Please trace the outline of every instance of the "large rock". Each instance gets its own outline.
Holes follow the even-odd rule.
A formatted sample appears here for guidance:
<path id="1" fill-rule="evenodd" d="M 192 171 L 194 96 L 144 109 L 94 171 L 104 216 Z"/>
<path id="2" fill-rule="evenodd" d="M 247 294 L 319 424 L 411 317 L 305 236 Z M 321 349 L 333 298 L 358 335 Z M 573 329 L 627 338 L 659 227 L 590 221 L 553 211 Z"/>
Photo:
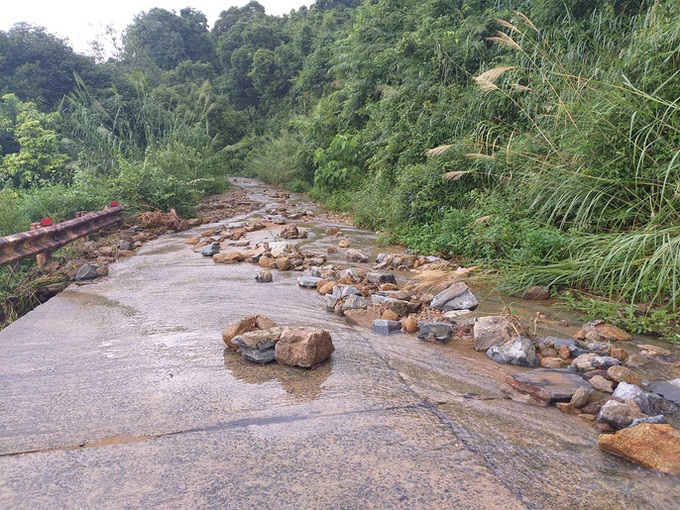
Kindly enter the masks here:
<path id="1" fill-rule="evenodd" d="M 536 355 L 536 350 L 532 342 L 529 338 L 523 336 L 519 336 L 500 346 L 493 346 L 488 349 L 486 353 L 487 357 L 499 363 L 507 364 L 511 364 L 530 367 L 534 367 L 538 365 L 538 359 Z"/>
<path id="2" fill-rule="evenodd" d="M 327 360 L 335 350 L 332 341 L 330 333 L 325 330 L 318 329 L 286 328 L 282 333 L 280 338 L 275 347 L 275 357 L 277 362 L 282 364 L 307 368 L 317 365 Z"/>
<path id="3" fill-rule="evenodd" d="M 280 257 L 297 255 L 298 251 L 297 247 L 293 244 L 289 242 L 282 241 L 280 242 L 272 242 L 268 244 L 270 251 L 273 258 L 278 258 Z"/>
<path id="4" fill-rule="evenodd" d="M 598 437 L 598 447 L 603 450 L 625 458 L 643 466 L 664 473 L 674 475 L 680 475 L 680 432 L 669 425 L 642 424 L 637 426 L 618 431 L 616 434 L 603 434 Z"/>
<path id="5" fill-rule="evenodd" d="M 653 392 L 662 396 L 668 400 L 680 406 L 680 378 L 667 381 L 658 381 L 651 384 L 650 388 Z"/>
<path id="6" fill-rule="evenodd" d="M 475 321 L 473 331 L 475 350 L 484 351 L 495 345 L 501 345 L 510 341 L 516 334 L 513 322 L 508 317 L 494 316 L 480 317 Z"/>
<path id="7" fill-rule="evenodd" d="M 452 325 L 447 322 L 440 322 L 418 321 L 418 338 L 427 341 L 435 341 L 443 343 L 447 342 L 452 338 L 453 332 Z"/>
<path id="8" fill-rule="evenodd" d="M 358 262 L 363 263 L 368 262 L 368 255 L 358 250 L 354 249 L 348 249 L 345 256 L 348 261 L 354 262 Z"/>
<path id="9" fill-rule="evenodd" d="M 506 377 L 505 382 L 501 389 L 515 400 L 546 406 L 560 402 L 569 402 L 579 388 L 590 387 L 579 375 L 566 370 L 554 369 L 538 369 L 521 374 L 510 375 Z"/>
<path id="10" fill-rule="evenodd" d="M 618 429 L 628 428 L 635 419 L 647 418 L 647 415 L 643 413 L 639 407 L 634 401 L 630 400 L 622 402 L 613 399 L 607 401 L 601 408 L 596 421 L 603 423 L 607 423 Z"/>
<path id="11" fill-rule="evenodd" d="M 238 350 L 238 348 L 232 341 L 233 338 L 253 330 L 257 328 L 257 322 L 258 316 L 251 316 L 240 320 L 237 322 L 232 324 L 223 330 L 222 335 L 223 340 L 228 347 Z"/>
<path id="12" fill-rule="evenodd" d="M 307 276 L 302 276 L 297 279 L 298 285 L 307 288 L 316 288 L 317 283 L 323 280 L 322 278 L 311 276 L 305 275 Z"/>
<path id="13" fill-rule="evenodd" d="M 375 308 L 371 308 L 367 309 L 358 309 L 343 311 L 344 315 L 350 322 L 366 328 L 371 328 L 374 320 L 381 319 L 381 313 L 379 309 Z"/>
<path id="14" fill-rule="evenodd" d="M 372 272 L 368 272 L 366 275 L 368 282 L 373 284 L 378 285 L 386 283 L 391 283 L 396 285 L 397 283 L 395 275 L 390 273 Z"/>
<path id="15" fill-rule="evenodd" d="M 220 243 L 218 242 L 212 242 L 207 246 L 202 249 L 201 252 L 202 255 L 207 257 L 211 257 L 216 254 L 219 253 L 220 249 Z"/>
<path id="16" fill-rule="evenodd" d="M 625 400 L 633 400 L 646 415 L 652 416 L 660 414 L 670 414 L 677 411 L 677 406 L 672 402 L 655 393 L 647 392 L 636 386 L 625 382 L 620 382 L 612 396 Z"/>
<path id="17" fill-rule="evenodd" d="M 97 267 L 93 265 L 89 264 L 83 264 L 76 272 L 74 277 L 74 281 L 82 281 L 94 279 L 98 277 Z"/>
<path id="18" fill-rule="evenodd" d="M 641 375 L 629 368 L 619 365 L 615 365 L 608 368 L 607 373 L 607 377 L 614 381 L 618 383 L 624 382 L 638 386 L 642 385 L 644 381 Z"/>
<path id="19" fill-rule="evenodd" d="M 372 332 L 381 335 L 388 335 L 394 333 L 399 333 L 401 330 L 401 322 L 394 320 L 377 319 L 372 322 Z"/>
<path id="20" fill-rule="evenodd" d="M 274 348 L 282 336 L 283 328 L 277 327 L 268 329 L 251 331 L 237 336 L 232 339 L 232 343 L 239 348 L 244 359 L 253 362 L 261 364 L 269 363 L 275 360 L 275 355 Z"/>
<path id="21" fill-rule="evenodd" d="M 449 311 L 454 310 L 474 310 L 478 305 L 477 299 L 464 282 L 459 282 L 450 286 L 435 296 L 430 305 L 433 308 Z"/>

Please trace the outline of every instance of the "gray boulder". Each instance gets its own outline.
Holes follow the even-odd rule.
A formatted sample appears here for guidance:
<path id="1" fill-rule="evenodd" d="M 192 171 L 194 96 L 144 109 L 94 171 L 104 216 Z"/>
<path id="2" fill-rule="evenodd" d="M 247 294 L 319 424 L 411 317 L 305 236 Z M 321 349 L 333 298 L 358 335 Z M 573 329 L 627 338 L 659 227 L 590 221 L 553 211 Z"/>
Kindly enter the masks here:
<path id="1" fill-rule="evenodd" d="M 510 319 L 506 317 L 496 316 L 480 317 L 475 321 L 473 329 L 474 343 L 475 350 L 480 351 L 485 351 L 495 345 L 501 345 L 506 343 L 516 336 L 516 332 Z"/>
<path id="2" fill-rule="evenodd" d="M 654 393 L 647 392 L 636 386 L 625 382 L 620 382 L 612 396 L 625 400 L 633 400 L 646 415 L 653 416 L 660 414 L 671 414 L 677 411 L 678 407 L 672 402 Z"/>
<path id="3" fill-rule="evenodd" d="M 353 286 L 347 285 L 334 285 L 332 295 L 338 299 L 343 299 L 352 295 L 361 296 L 361 292 Z"/>
<path id="4" fill-rule="evenodd" d="M 625 402 L 620 402 L 616 400 L 609 400 L 602 406 L 596 420 L 601 423 L 606 423 L 618 429 L 628 428 L 635 420 L 648 418 L 648 416 L 642 412 L 638 405 L 633 401 L 629 400 Z"/>
<path id="5" fill-rule="evenodd" d="M 537 366 L 539 362 L 536 354 L 536 350 L 532 342 L 529 338 L 523 336 L 519 336 L 502 345 L 495 345 L 489 348 L 486 352 L 487 357 L 499 363 L 531 367 Z"/>
<path id="6" fill-rule="evenodd" d="M 307 288 L 316 288 L 317 283 L 323 279 L 321 278 L 307 275 L 297 278 L 298 285 Z"/>
<path id="7" fill-rule="evenodd" d="M 478 305 L 477 299 L 464 282 L 459 282 L 450 286 L 435 296 L 430 305 L 430 307 L 447 311 L 454 310 L 474 310 Z"/>
<path id="8" fill-rule="evenodd" d="M 219 253 L 220 249 L 220 243 L 218 242 L 213 242 L 206 246 L 201 250 L 201 254 L 206 257 L 211 257 L 216 254 Z"/>
<path id="9" fill-rule="evenodd" d="M 343 312 L 345 311 L 359 309 L 367 309 L 372 305 L 367 299 L 360 295 L 356 295 L 352 294 L 344 298 L 342 308 Z"/>
<path id="10" fill-rule="evenodd" d="M 377 334 L 382 335 L 388 335 L 394 333 L 399 333 L 401 330 L 401 322 L 397 321 L 387 320 L 381 319 L 377 319 L 372 322 L 372 331 Z"/>
<path id="11" fill-rule="evenodd" d="M 572 361 L 571 366 L 573 368 L 580 372 L 587 372 L 591 370 L 601 369 L 605 370 L 615 365 L 620 365 L 620 360 L 609 356 L 602 356 L 592 353 L 587 353 L 579 356 Z"/>
<path id="12" fill-rule="evenodd" d="M 447 343 L 452 337 L 453 333 L 452 324 L 445 322 L 438 322 L 418 321 L 418 338 L 424 340 L 431 341 L 435 340 L 442 343 Z"/>
<path id="13" fill-rule="evenodd" d="M 97 267 L 93 265 L 89 264 L 83 264 L 76 272 L 74 278 L 73 278 L 75 282 L 81 281 L 90 280 L 94 279 L 98 277 Z"/>
<path id="14" fill-rule="evenodd" d="M 389 273 L 373 272 L 368 272 L 366 276 L 369 283 L 373 284 L 378 285 L 386 283 L 397 284 L 396 278 L 394 274 Z"/>

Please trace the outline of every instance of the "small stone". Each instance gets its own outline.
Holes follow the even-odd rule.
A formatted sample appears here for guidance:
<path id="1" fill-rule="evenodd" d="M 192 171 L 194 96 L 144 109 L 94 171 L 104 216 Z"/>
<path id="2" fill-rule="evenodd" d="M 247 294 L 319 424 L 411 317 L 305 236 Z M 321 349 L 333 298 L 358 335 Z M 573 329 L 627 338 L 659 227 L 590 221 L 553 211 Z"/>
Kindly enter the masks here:
<path id="1" fill-rule="evenodd" d="M 546 300 L 550 299 L 550 286 L 540 286 L 536 285 L 528 288 L 523 291 L 513 294 L 513 297 L 518 297 L 523 299 L 532 300 Z"/>
<path id="2" fill-rule="evenodd" d="M 500 346 L 495 345 L 490 347 L 486 352 L 487 357 L 499 363 L 512 364 L 522 366 L 535 367 L 538 363 L 535 347 L 529 338 L 522 336 L 518 336 Z"/>
<path id="3" fill-rule="evenodd" d="M 322 281 L 322 278 L 310 276 L 300 276 L 297 280 L 299 286 L 307 288 L 316 288 L 317 282 Z"/>
<path id="4" fill-rule="evenodd" d="M 559 402 L 555 404 L 557 405 L 556 406 L 560 411 L 571 414 L 581 414 L 581 411 L 574 406 L 573 404 L 565 402 Z"/>
<path id="5" fill-rule="evenodd" d="M 198 244 L 199 240 L 200 239 L 195 237 L 191 237 L 185 240 L 185 244 L 194 245 Z"/>
<path id="6" fill-rule="evenodd" d="M 561 345 L 563 346 L 559 347 L 557 353 L 561 359 L 566 361 L 571 359 L 571 352 L 570 348 L 566 345 Z"/>
<path id="7" fill-rule="evenodd" d="M 345 255 L 346 259 L 353 262 L 358 262 L 363 263 L 368 262 L 368 255 L 358 250 L 352 249 L 348 249 Z"/>
<path id="8" fill-rule="evenodd" d="M 213 260 L 215 263 L 232 264 L 242 262 L 244 259 L 244 255 L 237 251 L 231 251 L 229 252 L 222 252 L 218 253 L 213 256 Z"/>
<path id="9" fill-rule="evenodd" d="M 339 248 L 344 248 L 342 249 L 350 248 L 351 244 L 350 241 L 343 239 L 344 240 L 340 240 L 338 244 Z"/>
<path id="10" fill-rule="evenodd" d="M 629 333 L 617 327 L 610 324 L 600 324 L 595 326 L 595 330 L 604 341 L 628 341 L 632 339 L 632 335 Z"/>
<path id="11" fill-rule="evenodd" d="M 324 362 L 329 359 L 335 349 L 332 340 L 331 335 L 328 331 L 319 329 L 287 328 L 282 333 L 280 339 L 276 344 L 275 349 L 275 357 L 277 362 L 285 365 L 309 368 Z"/>
<path id="12" fill-rule="evenodd" d="M 269 283 L 273 281 L 273 276 L 270 270 L 263 270 L 255 278 L 258 283 Z"/>
<path id="13" fill-rule="evenodd" d="M 593 392 L 593 390 L 589 388 L 585 387 L 581 387 L 575 392 L 570 401 L 573 406 L 579 408 L 586 406 L 590 397 Z"/>
<path id="14" fill-rule="evenodd" d="M 405 331 L 409 333 L 414 333 L 417 331 L 418 327 L 418 323 L 416 319 L 412 316 L 409 316 L 402 320 L 402 325 Z"/>
<path id="15" fill-rule="evenodd" d="M 278 270 L 282 271 L 286 271 L 290 269 L 291 267 L 291 259 L 288 257 L 280 257 L 276 259 L 276 265 Z"/>
<path id="16" fill-rule="evenodd" d="M 597 391 L 609 393 L 613 393 L 613 385 L 612 381 L 610 381 L 599 375 L 596 375 L 589 380 L 590 385 Z"/>
<path id="17" fill-rule="evenodd" d="M 609 400 L 601 408 L 597 418 L 597 422 L 604 422 L 609 424 L 618 429 L 622 429 L 631 425 L 634 419 L 648 417 L 640 409 L 638 405 L 633 400 L 628 400 L 624 402 L 620 402 L 616 400 Z"/>
<path id="18" fill-rule="evenodd" d="M 399 319 L 399 315 L 398 315 L 394 312 L 391 310 L 387 309 L 382 313 L 381 318 L 385 320 L 394 321 L 398 321 Z"/>
<path id="19" fill-rule="evenodd" d="M 99 276 L 97 272 L 97 267 L 91 264 L 83 264 L 76 272 L 74 277 L 74 281 L 82 281 L 95 279 Z"/>
<path id="20" fill-rule="evenodd" d="M 540 365 L 545 368 L 559 369 L 565 367 L 565 361 L 558 357 L 542 357 L 540 360 Z"/>
<path id="21" fill-rule="evenodd" d="M 591 414 L 582 413 L 578 415 L 578 417 L 584 420 L 589 422 L 593 422 L 596 420 L 596 416 Z"/>
<path id="22" fill-rule="evenodd" d="M 325 231 L 325 236 L 330 237 L 336 236 L 340 234 L 340 229 L 337 227 L 332 226 L 334 227 L 327 227 Z"/>
<path id="23" fill-rule="evenodd" d="M 598 448 L 630 460 L 636 463 L 663 473 L 674 475 L 680 475 L 680 432 L 669 425 L 643 424 L 620 431 L 613 435 L 601 435 L 598 439 Z"/>
<path id="24" fill-rule="evenodd" d="M 594 426 L 597 430 L 604 434 L 609 434 L 614 432 L 618 430 L 608 423 L 603 423 L 598 422 L 594 424 Z"/>
<path id="25" fill-rule="evenodd" d="M 430 307 L 447 311 L 454 310 L 464 310 L 462 309 L 474 310 L 478 305 L 478 301 L 467 285 L 463 282 L 457 282 L 436 295 L 430 304 Z"/>
<path id="26" fill-rule="evenodd" d="M 629 356 L 626 350 L 622 348 L 618 347 L 612 347 L 611 350 L 610 355 L 615 358 L 620 360 L 621 362 L 625 362 L 628 358 Z"/>
<path id="27" fill-rule="evenodd" d="M 371 308 L 367 309 L 360 309 L 348 310 L 344 312 L 344 317 L 351 322 L 365 328 L 371 328 L 373 321 L 381 318 L 380 310 L 376 308 Z"/>
<path id="28" fill-rule="evenodd" d="M 677 411 L 678 407 L 672 402 L 655 393 L 647 392 L 636 386 L 622 381 L 617 387 L 613 395 L 623 400 L 633 400 L 646 415 L 652 416 L 660 414 L 671 414 Z"/>
<path id="29" fill-rule="evenodd" d="M 342 308 L 343 312 L 354 309 L 367 309 L 372 305 L 367 299 L 360 295 L 353 294 L 344 298 L 343 304 Z"/>
<path id="30" fill-rule="evenodd" d="M 201 250 L 201 254 L 206 257 L 211 257 L 216 254 L 219 253 L 220 249 L 220 243 L 218 242 L 213 242 Z"/>
<path id="31" fill-rule="evenodd" d="M 230 348 L 238 350 L 238 346 L 232 343 L 232 339 L 237 336 L 256 329 L 258 316 L 250 316 L 228 326 L 222 333 L 222 337 L 225 344 Z"/>
<path id="32" fill-rule="evenodd" d="M 386 284 L 392 284 L 396 285 L 397 283 L 395 275 L 390 273 L 368 272 L 366 275 L 368 282 L 375 285 Z"/>
<path id="33" fill-rule="evenodd" d="M 474 340 L 474 349 L 480 351 L 485 351 L 494 345 L 501 345 L 507 342 L 516 335 L 514 324 L 510 318 L 498 316 L 490 316 L 488 317 L 481 317 L 476 320 L 473 330 Z"/>
<path id="34" fill-rule="evenodd" d="M 261 267 L 270 269 L 276 267 L 277 263 L 276 264 L 276 259 L 271 256 L 266 255 L 262 255 L 264 256 L 261 256 L 258 263 Z"/>
<path id="35" fill-rule="evenodd" d="M 373 321 L 371 330 L 375 333 L 381 335 L 388 335 L 392 333 L 399 333 L 401 330 L 401 322 L 394 320 L 379 319 Z"/>
<path id="36" fill-rule="evenodd" d="M 321 295 L 332 294 L 334 288 L 337 283 L 337 282 L 321 280 L 317 285 L 317 290 Z"/>

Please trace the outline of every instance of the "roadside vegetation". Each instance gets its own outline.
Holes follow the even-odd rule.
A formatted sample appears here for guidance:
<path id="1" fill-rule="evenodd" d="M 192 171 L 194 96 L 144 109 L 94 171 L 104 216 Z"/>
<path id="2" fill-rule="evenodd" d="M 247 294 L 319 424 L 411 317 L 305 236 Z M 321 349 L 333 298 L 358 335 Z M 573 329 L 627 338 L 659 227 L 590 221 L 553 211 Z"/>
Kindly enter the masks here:
<path id="1" fill-rule="evenodd" d="M 20 231 L 39 218 L 69 219 L 76 210 L 95 210 L 111 200 L 130 203 L 134 211 L 172 208 L 187 216 L 202 197 L 225 190 L 228 175 L 252 175 L 296 191 L 306 191 L 332 209 L 351 214 L 359 225 L 381 231 L 391 240 L 425 253 L 436 253 L 500 270 L 502 285 L 511 290 L 538 284 L 568 291 L 567 300 L 576 307 L 635 331 L 659 334 L 680 342 L 680 120 L 680 5 L 666 0 L 561 0 L 505 2 L 482 0 L 320 0 L 282 17 L 269 16 L 257 2 L 225 10 L 211 28 L 203 14 L 188 7 L 177 13 L 157 8 L 139 14 L 121 37 L 113 37 L 113 57 L 76 55 L 66 43 L 37 27 L 20 25 L 0 34 L 0 236 Z"/>

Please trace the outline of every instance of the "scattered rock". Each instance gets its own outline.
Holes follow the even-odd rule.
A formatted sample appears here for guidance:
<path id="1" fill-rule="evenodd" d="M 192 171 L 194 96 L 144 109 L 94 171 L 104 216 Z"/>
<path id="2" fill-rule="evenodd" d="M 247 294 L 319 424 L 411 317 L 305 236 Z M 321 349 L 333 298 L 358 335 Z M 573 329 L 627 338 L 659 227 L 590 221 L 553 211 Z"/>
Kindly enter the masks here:
<path id="1" fill-rule="evenodd" d="M 662 396 L 666 399 L 680 406 L 680 378 L 667 381 L 658 381 L 651 384 L 650 388 L 653 392 Z"/>
<path id="2" fill-rule="evenodd" d="M 596 421 L 607 423 L 617 429 L 622 429 L 630 426 L 633 420 L 648 417 L 641 410 L 639 406 L 634 401 L 630 400 L 622 402 L 613 399 L 606 402 L 601 408 Z"/>
<path id="3" fill-rule="evenodd" d="M 346 259 L 352 262 L 356 262 L 363 263 L 368 262 L 368 255 L 358 250 L 354 249 L 348 249 L 345 255 Z"/>
<path id="4" fill-rule="evenodd" d="M 595 369 L 607 369 L 612 366 L 621 364 L 619 360 L 615 358 L 607 356 L 599 356 L 593 353 L 586 354 L 583 354 L 575 358 L 571 365 L 574 368 L 580 372 L 586 372 Z"/>
<path id="5" fill-rule="evenodd" d="M 500 346 L 496 345 L 490 347 L 486 352 L 486 356 L 498 363 L 519 365 L 520 366 L 534 367 L 538 365 L 538 361 L 535 348 L 533 344 L 529 338 L 522 336 L 518 336 Z"/>
<path id="6" fill-rule="evenodd" d="M 344 312 L 355 309 L 367 309 L 372 305 L 367 299 L 360 295 L 352 294 L 343 299 L 343 303 L 342 310 Z"/>
<path id="7" fill-rule="evenodd" d="M 498 316 L 479 317 L 474 324 L 473 332 L 474 338 L 474 348 L 478 351 L 485 351 L 495 345 L 501 345 L 511 340 L 517 334 L 514 322 L 511 318 Z"/>
<path id="8" fill-rule="evenodd" d="M 514 400 L 546 406 L 560 402 L 569 402 L 579 388 L 590 387 L 578 374 L 565 370 L 545 369 L 537 369 L 526 373 L 507 376 L 501 390 L 508 394 Z"/>
<path id="9" fill-rule="evenodd" d="M 223 330 L 222 335 L 223 340 L 228 347 L 238 350 L 237 346 L 233 344 L 232 339 L 237 336 L 258 329 L 268 329 L 268 327 L 274 327 L 275 325 L 272 320 L 256 315 L 252 316 L 240 320 L 232 324 Z M 269 325 L 265 320 L 272 324 L 265 328 L 261 328 L 260 325 Z"/>
<path id="10" fill-rule="evenodd" d="M 513 294 L 513 296 L 523 299 L 532 300 L 546 300 L 550 299 L 550 286 L 540 286 L 536 285 L 528 288 L 523 291 Z"/>
<path id="11" fill-rule="evenodd" d="M 270 270 L 263 270 L 255 278 L 256 282 L 261 283 L 269 283 L 273 281 L 273 276 Z"/>
<path id="12" fill-rule="evenodd" d="M 573 406 L 579 408 L 586 406 L 591 395 L 592 395 L 593 391 L 592 389 L 585 387 L 581 387 L 575 392 L 570 401 Z"/>
<path id="13" fill-rule="evenodd" d="M 215 263 L 232 264 L 238 263 L 242 262 L 245 258 L 243 254 L 237 251 L 230 251 L 228 252 L 221 252 L 213 255 L 213 260 Z"/>
<path id="14" fill-rule="evenodd" d="M 545 368 L 549 368 L 558 369 L 564 368 L 566 364 L 562 358 L 558 357 L 542 357 L 540 360 L 540 365 Z"/>
<path id="15" fill-rule="evenodd" d="M 268 244 L 269 250 L 273 258 L 277 258 L 287 256 L 293 256 L 299 254 L 297 247 L 293 244 L 284 240 L 279 242 L 272 242 Z"/>
<path id="16" fill-rule="evenodd" d="M 394 333 L 399 333 L 401 330 L 401 324 L 399 321 L 395 320 L 378 319 L 373 321 L 371 329 L 374 333 L 381 335 L 388 335 Z"/>
<path id="17" fill-rule="evenodd" d="M 201 250 L 201 254 L 206 257 L 211 257 L 220 252 L 220 243 L 218 242 L 212 242 Z"/>
<path id="18" fill-rule="evenodd" d="M 417 331 L 418 327 L 418 323 L 416 319 L 412 316 L 408 316 L 410 317 L 407 317 L 401 321 L 403 329 L 407 332 L 410 333 L 414 333 Z"/>
<path id="19" fill-rule="evenodd" d="M 338 246 L 343 249 L 350 248 L 351 244 L 350 241 L 344 239 L 339 241 Z"/>
<path id="20" fill-rule="evenodd" d="M 560 411 L 567 413 L 573 414 L 577 414 L 577 415 L 581 414 L 581 411 L 572 404 L 569 402 L 558 402 L 557 401 L 556 406 Z"/>
<path id="21" fill-rule="evenodd" d="M 396 285 L 397 283 L 395 275 L 390 273 L 373 272 L 369 272 L 366 274 L 366 278 L 370 284 L 371 283 L 375 285 L 388 284 L 392 284 Z"/>
<path id="22" fill-rule="evenodd" d="M 274 347 L 279 342 L 284 328 L 274 327 L 269 329 L 251 331 L 234 337 L 231 342 L 240 349 L 242 356 L 245 360 L 260 364 L 265 364 L 274 361 L 275 357 Z"/>
<path id="23" fill-rule="evenodd" d="M 680 475 L 680 432 L 669 425 L 642 424 L 635 427 L 624 429 L 612 435 L 600 435 L 598 439 L 598 446 L 601 450 L 609 452 L 627 459 L 641 465 L 663 473 L 674 475 Z"/>
<path id="24" fill-rule="evenodd" d="M 447 322 L 434 322 L 420 321 L 418 324 L 418 338 L 427 341 L 435 341 L 445 343 L 451 339 L 453 335 L 453 330 L 451 324 Z"/>
<path id="25" fill-rule="evenodd" d="M 300 235 L 298 228 L 294 225 L 288 225 L 281 230 L 280 234 L 279 232 L 279 237 L 283 239 L 298 239 Z"/>
<path id="26" fill-rule="evenodd" d="M 611 356 L 615 358 L 620 360 L 621 362 L 625 362 L 629 357 L 629 356 L 626 350 L 622 348 L 618 347 L 612 347 L 610 353 Z"/>
<path id="27" fill-rule="evenodd" d="M 83 264 L 76 272 L 73 278 L 74 281 L 82 281 L 95 279 L 99 276 L 97 272 L 97 267 L 91 264 Z"/>
<path id="28" fill-rule="evenodd" d="M 390 321 L 398 321 L 399 319 L 399 315 L 393 311 L 388 309 L 382 312 L 381 319 L 382 319 Z"/>
<path id="29" fill-rule="evenodd" d="M 329 331 L 318 329 L 286 328 L 282 333 L 279 340 L 275 346 L 275 358 L 278 363 L 293 366 L 297 366 L 307 368 L 320 364 L 329 359 L 335 349 Z"/>
<path id="30" fill-rule="evenodd" d="M 619 365 L 614 365 L 607 369 L 607 377 L 612 380 L 618 383 L 624 382 L 638 386 L 643 386 L 643 379 L 641 375 L 629 368 Z"/>
<path id="31" fill-rule="evenodd" d="M 370 308 L 368 309 L 359 309 L 349 310 L 344 312 L 344 316 L 349 320 L 354 323 L 362 327 L 367 328 L 371 328 L 374 320 L 381 318 L 381 313 L 379 309 L 375 308 Z"/>
<path id="32" fill-rule="evenodd" d="M 612 381 L 606 379 L 600 375 L 596 375 L 588 380 L 589 383 L 594 390 L 606 393 L 613 393 L 613 389 L 614 390 Z"/>
<path id="33" fill-rule="evenodd" d="M 286 271 L 290 269 L 292 264 L 290 258 L 288 257 L 280 257 L 276 259 L 276 266 L 278 270 L 282 271 Z"/>
<path id="34" fill-rule="evenodd" d="M 312 276 L 300 276 L 297 280 L 299 286 L 307 288 L 316 288 L 316 284 L 324 279 Z"/>
<path id="35" fill-rule="evenodd" d="M 677 406 L 672 402 L 655 393 L 647 392 L 636 386 L 625 382 L 621 382 L 614 391 L 613 396 L 625 400 L 633 400 L 646 415 L 652 416 L 660 414 L 671 414 L 677 411 Z"/>
<path id="36" fill-rule="evenodd" d="M 467 285 L 463 282 L 457 282 L 435 296 L 429 306 L 433 308 L 447 311 L 454 310 L 474 310 L 478 305 L 478 301 Z"/>

